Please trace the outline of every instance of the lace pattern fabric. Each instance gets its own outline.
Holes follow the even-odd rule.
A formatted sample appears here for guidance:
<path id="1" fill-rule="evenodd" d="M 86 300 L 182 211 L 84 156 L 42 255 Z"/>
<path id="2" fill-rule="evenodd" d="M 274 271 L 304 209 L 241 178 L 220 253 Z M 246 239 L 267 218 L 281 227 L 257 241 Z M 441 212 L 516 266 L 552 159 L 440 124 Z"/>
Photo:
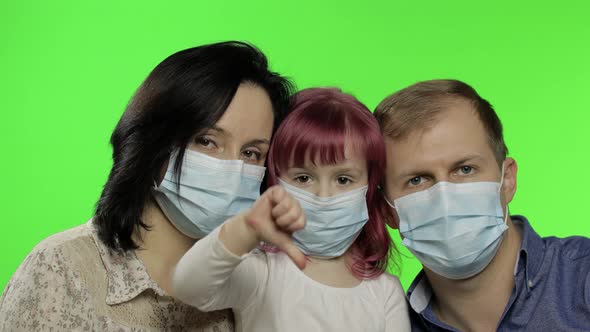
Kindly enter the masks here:
<path id="1" fill-rule="evenodd" d="M 202 312 L 167 295 L 148 275 L 145 267 L 133 252 L 124 253 L 109 250 L 99 239 L 91 222 L 47 238 L 34 248 L 12 277 L 0 299 L 0 331 L 177 331 L 228 332 L 234 330 L 233 316 L 230 310 Z"/>

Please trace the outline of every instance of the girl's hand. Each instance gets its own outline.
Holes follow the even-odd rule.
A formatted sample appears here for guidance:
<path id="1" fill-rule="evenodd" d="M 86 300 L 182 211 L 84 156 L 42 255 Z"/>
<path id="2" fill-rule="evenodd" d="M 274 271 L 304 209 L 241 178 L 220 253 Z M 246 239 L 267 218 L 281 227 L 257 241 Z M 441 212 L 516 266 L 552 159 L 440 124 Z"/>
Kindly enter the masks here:
<path id="1" fill-rule="evenodd" d="M 293 198 L 280 186 L 273 186 L 266 191 L 255 203 L 252 207 L 245 215 L 245 219 L 247 224 L 257 236 L 259 240 L 271 243 L 287 254 L 294 262 L 301 269 L 305 267 L 306 257 L 293 242 L 291 234 L 296 231 L 304 228 L 306 221 L 305 216 L 298 202 Z"/>

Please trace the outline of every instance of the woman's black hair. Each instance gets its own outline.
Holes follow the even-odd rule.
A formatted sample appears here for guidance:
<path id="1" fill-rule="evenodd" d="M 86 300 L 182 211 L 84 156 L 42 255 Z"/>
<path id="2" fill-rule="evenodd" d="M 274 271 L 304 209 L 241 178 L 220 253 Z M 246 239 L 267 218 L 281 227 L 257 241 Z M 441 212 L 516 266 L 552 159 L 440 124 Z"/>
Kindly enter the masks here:
<path id="1" fill-rule="evenodd" d="M 144 208 L 150 199 L 151 191 L 171 153 L 175 148 L 180 151 L 175 161 L 175 167 L 179 175 L 184 152 L 192 136 L 213 126 L 221 117 L 227 108 L 241 83 L 251 83 L 264 89 L 268 94 L 272 103 L 274 115 L 274 130 L 289 110 L 289 99 L 293 91 L 293 86 L 289 80 L 269 70 L 266 56 L 255 47 L 244 42 L 230 41 L 190 48 L 171 55 L 155 67 L 134 95 L 111 136 L 111 143 L 113 147 L 113 166 L 98 202 L 93 221 L 97 228 L 99 237 L 109 248 L 126 251 L 139 248 L 132 236 L 141 227 L 150 229 L 141 219 Z"/>

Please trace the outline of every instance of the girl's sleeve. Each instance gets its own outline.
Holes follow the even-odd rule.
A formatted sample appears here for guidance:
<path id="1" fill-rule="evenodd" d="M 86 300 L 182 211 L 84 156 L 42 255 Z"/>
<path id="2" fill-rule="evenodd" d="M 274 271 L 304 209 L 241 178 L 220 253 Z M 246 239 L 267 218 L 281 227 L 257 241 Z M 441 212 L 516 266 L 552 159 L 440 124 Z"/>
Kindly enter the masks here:
<path id="1" fill-rule="evenodd" d="M 219 239 L 220 226 L 208 235 L 197 242 L 181 259 L 173 272 L 172 285 L 174 296 L 188 304 L 192 305 L 203 311 L 210 311 L 228 308 L 243 310 L 263 291 L 262 285 L 266 283 L 268 273 L 267 256 L 263 253 L 250 253 L 240 257 L 235 255 L 228 250 Z"/>
<path id="2" fill-rule="evenodd" d="M 387 275 L 386 295 L 385 304 L 385 332 L 396 331 L 411 331 L 407 302 L 403 288 L 398 278 L 391 275 Z"/>

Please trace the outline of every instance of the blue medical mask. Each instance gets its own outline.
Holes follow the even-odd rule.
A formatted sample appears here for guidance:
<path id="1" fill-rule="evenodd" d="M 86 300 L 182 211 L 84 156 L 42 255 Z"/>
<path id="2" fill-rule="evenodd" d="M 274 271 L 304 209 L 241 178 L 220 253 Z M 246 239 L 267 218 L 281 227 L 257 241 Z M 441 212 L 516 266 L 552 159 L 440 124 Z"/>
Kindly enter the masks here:
<path id="1" fill-rule="evenodd" d="M 192 238 L 201 238 L 205 236 L 229 218 L 251 207 L 260 194 L 260 186 L 265 173 L 265 167 L 247 164 L 240 160 L 220 160 L 201 153 L 190 150 L 185 150 L 180 180 L 178 184 L 174 164 L 177 155 L 177 151 L 171 155 L 165 176 L 161 184 L 155 187 L 153 194 L 162 211 L 179 231 Z"/>
<path id="2" fill-rule="evenodd" d="M 297 247 L 306 255 L 323 258 L 332 258 L 342 256 L 354 242 L 369 218 L 366 200 L 367 185 L 344 193 L 329 197 L 320 197 L 280 180 L 280 184 L 285 188 L 288 193 L 298 200 L 303 210 L 307 220 L 305 228 L 293 233 L 293 240 Z"/>
<path id="3" fill-rule="evenodd" d="M 500 195 L 504 172 L 502 168 L 502 179 L 500 183 L 494 182 L 451 183 L 447 182 L 440 182 L 425 190 L 396 199 L 391 206 L 396 209 L 399 219 L 399 229 L 404 238 L 402 242 L 425 267 L 442 276 L 451 279 L 465 279 L 480 273 L 493 259 L 502 241 L 504 232 L 508 229 L 501 204 Z"/>

